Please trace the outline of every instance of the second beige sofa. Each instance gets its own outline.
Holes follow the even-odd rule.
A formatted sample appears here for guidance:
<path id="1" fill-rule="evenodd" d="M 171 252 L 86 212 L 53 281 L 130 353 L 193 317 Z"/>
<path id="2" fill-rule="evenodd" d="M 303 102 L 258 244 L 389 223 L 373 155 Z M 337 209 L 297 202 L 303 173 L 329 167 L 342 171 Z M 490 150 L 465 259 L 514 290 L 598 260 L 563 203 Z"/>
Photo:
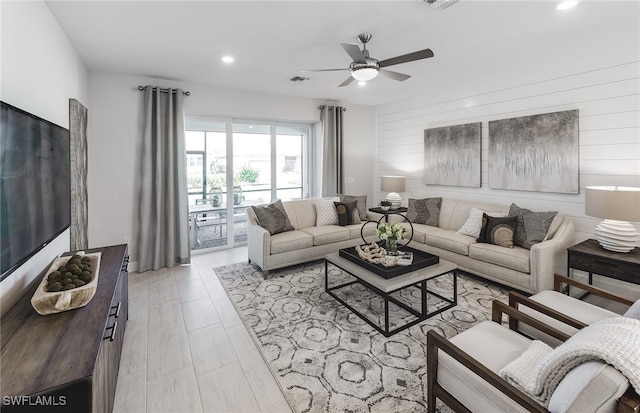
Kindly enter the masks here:
<path id="1" fill-rule="evenodd" d="M 545 241 L 535 244 L 529 249 L 519 247 L 507 248 L 492 244 L 480 243 L 474 238 L 457 232 L 466 221 L 473 207 L 486 211 L 507 213 L 510 206 L 449 199 L 443 199 L 437 227 L 413 223 L 414 232 L 410 247 L 437 255 L 443 259 L 455 263 L 462 270 L 519 290 L 531 293 L 553 289 L 553 273 L 566 273 L 566 249 L 574 243 L 574 225 L 570 218 L 558 214 L 554 220 L 553 231 Z M 294 230 L 272 235 L 258 224 L 252 210 L 248 208 L 248 245 L 249 261 L 260 267 L 267 277 L 269 270 L 319 259 L 330 253 L 363 243 L 360 234 L 362 223 L 346 226 L 331 225 L 317 226 L 315 202 L 310 199 L 282 202 Z M 378 239 L 373 233 L 376 225 L 370 224 L 365 227 L 365 238 L 369 243 Z M 368 212 L 367 219 L 377 221 L 383 215 Z M 390 223 L 402 220 L 399 216 L 390 215 Z"/>

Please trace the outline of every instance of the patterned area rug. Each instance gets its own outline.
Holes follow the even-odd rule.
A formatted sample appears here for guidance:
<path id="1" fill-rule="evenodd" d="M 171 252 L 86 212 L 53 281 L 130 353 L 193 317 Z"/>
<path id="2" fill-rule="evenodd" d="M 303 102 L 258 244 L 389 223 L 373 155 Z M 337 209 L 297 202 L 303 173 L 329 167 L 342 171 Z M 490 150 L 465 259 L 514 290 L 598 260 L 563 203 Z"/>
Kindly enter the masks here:
<path id="1" fill-rule="evenodd" d="M 243 262 L 214 269 L 246 326 L 252 334 L 295 412 L 423 412 L 427 410 L 426 392 L 427 386 L 426 363 L 426 332 L 432 328 L 447 337 L 453 336 L 480 321 L 490 319 L 491 303 L 494 299 L 506 300 L 507 290 L 471 277 L 458 276 L 458 305 L 412 327 L 386 338 L 324 291 L 325 269 L 323 260 L 271 271 L 268 280 L 264 280 L 262 272 L 256 267 Z M 380 314 L 381 299 L 358 284 L 341 292 L 343 299 L 366 314 Z M 403 323 L 413 317 L 398 307 L 390 309 L 390 323 Z M 452 291 L 452 277 L 441 277 L 436 284 L 427 287 L 441 292 Z M 409 289 L 395 297 L 409 305 L 419 295 Z M 334 268 L 331 272 L 330 280 L 346 279 L 347 275 Z M 428 299 L 430 312 L 443 303 L 439 299 Z"/>

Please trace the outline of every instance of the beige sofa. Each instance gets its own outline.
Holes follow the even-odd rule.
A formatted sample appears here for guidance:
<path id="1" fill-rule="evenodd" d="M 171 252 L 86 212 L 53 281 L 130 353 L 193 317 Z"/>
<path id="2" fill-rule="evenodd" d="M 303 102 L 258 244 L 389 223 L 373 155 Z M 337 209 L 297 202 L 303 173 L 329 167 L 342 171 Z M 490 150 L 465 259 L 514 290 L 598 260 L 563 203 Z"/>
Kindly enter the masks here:
<path id="1" fill-rule="evenodd" d="M 560 215 L 556 217 L 555 232 L 546 240 L 534 245 L 529 249 L 519 247 L 507 248 L 491 244 L 479 243 L 473 237 L 457 233 L 458 229 L 465 223 L 473 207 L 487 211 L 507 213 L 510 206 L 447 199 L 443 198 L 437 227 L 413 223 L 413 240 L 409 243 L 411 247 L 437 255 L 443 259 L 455 263 L 462 270 L 519 290 L 531 293 L 553 289 L 553 273 L 566 273 L 566 249 L 573 244 L 574 225 L 571 219 Z M 313 200 L 297 200 L 282 203 L 295 230 L 272 235 L 258 224 L 254 213 L 248 208 L 248 245 L 249 261 L 261 268 L 266 276 L 270 270 L 322 258 L 327 254 L 362 243 L 360 235 L 361 223 L 343 227 L 336 225 L 316 226 L 316 212 Z M 369 242 L 377 240 L 373 232 L 375 224 L 365 226 L 365 239 Z M 367 219 L 378 220 L 383 216 L 369 211 Z M 399 215 L 389 215 L 390 223 L 404 220 Z"/>

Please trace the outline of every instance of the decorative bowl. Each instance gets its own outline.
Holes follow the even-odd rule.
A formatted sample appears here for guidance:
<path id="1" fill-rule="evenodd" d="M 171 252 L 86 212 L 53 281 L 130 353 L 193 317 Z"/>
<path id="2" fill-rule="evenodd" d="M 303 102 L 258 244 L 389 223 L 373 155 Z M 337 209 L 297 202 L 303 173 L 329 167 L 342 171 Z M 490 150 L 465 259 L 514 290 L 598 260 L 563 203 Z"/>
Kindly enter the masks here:
<path id="1" fill-rule="evenodd" d="M 80 250 L 76 255 L 87 256 L 90 258 L 92 279 L 89 282 L 82 286 L 67 290 L 52 292 L 47 291 L 47 280 L 50 273 L 57 270 L 60 266 L 65 265 L 72 258 L 69 256 L 56 258 L 43 278 L 31 299 L 31 304 L 38 313 L 42 315 L 47 315 L 78 308 L 85 306 L 94 297 L 97 287 L 101 252 L 86 254 Z"/>

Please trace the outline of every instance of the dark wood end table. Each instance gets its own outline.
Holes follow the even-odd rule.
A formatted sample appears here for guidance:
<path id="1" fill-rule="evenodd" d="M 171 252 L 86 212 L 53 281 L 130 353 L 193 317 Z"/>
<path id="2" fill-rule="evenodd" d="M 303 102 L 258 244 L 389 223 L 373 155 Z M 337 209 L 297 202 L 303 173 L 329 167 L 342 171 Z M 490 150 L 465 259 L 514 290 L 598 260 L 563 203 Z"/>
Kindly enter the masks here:
<path id="1" fill-rule="evenodd" d="M 640 248 L 636 248 L 628 253 L 624 253 L 608 251 L 601 247 L 595 239 L 589 239 L 567 249 L 568 255 L 568 262 L 567 275 L 570 276 L 570 269 L 576 269 L 588 272 L 588 283 L 593 284 L 593 274 L 599 275 L 635 284 L 640 284 Z"/>
<path id="2" fill-rule="evenodd" d="M 385 210 L 378 206 L 379 207 L 373 207 L 369 208 L 369 211 L 377 213 L 386 215 L 391 214 L 396 214 L 405 213 L 409 210 L 408 209 L 407 207 L 399 207 L 395 209 L 391 209 Z"/>

